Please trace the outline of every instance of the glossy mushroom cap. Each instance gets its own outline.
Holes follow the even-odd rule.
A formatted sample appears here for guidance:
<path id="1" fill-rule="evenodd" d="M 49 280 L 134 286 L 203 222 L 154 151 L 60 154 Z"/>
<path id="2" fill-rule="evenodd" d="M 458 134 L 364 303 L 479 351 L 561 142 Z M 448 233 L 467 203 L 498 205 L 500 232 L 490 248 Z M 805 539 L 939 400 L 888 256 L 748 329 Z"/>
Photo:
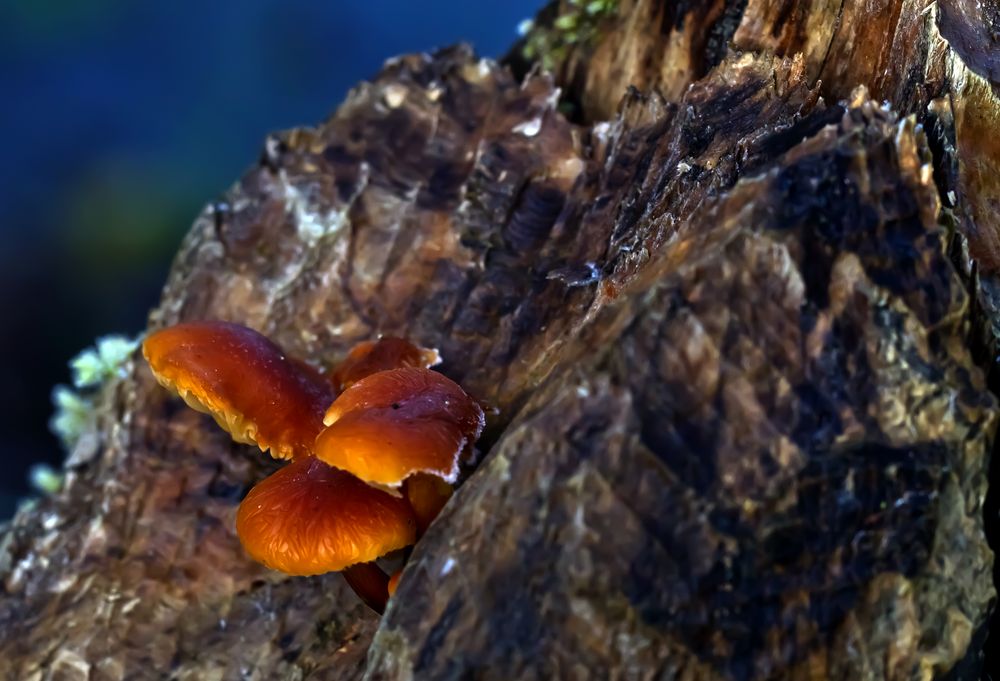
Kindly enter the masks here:
<path id="1" fill-rule="evenodd" d="M 437 350 L 418 347 L 404 339 L 393 337 L 385 337 L 375 341 L 365 341 L 354 346 L 344 361 L 339 364 L 333 373 L 332 379 L 338 390 L 342 391 L 365 377 L 387 370 L 406 367 L 419 368 L 429 368 L 440 363 L 441 359 Z"/>
<path id="2" fill-rule="evenodd" d="M 402 368 L 377 373 L 360 380 L 344 391 L 327 411 L 324 421 L 328 426 L 315 441 L 316 456 L 331 465 L 354 474 L 366 482 L 393 488 L 400 486 L 405 479 L 417 473 L 429 473 L 449 482 L 456 481 L 460 454 L 479 437 L 485 424 L 483 412 L 479 405 L 454 382 L 437 372 L 416 368 Z"/>
<path id="3" fill-rule="evenodd" d="M 353 565 L 372 561 L 385 554 L 414 543 L 416 538 L 416 521 L 406 501 L 369 486 L 348 473 L 331 467 L 313 457 L 303 457 L 291 463 L 256 485 L 241 503 L 237 517 L 237 532 L 246 551 L 256 560 L 271 568 L 293 575 L 311 575 L 342 570 Z"/>
<path id="4" fill-rule="evenodd" d="M 209 321 L 180 324 L 149 335 L 143 345 L 143 353 L 159 383 L 182 396 L 186 403 L 197 410 L 209 413 L 236 441 L 258 445 L 263 450 L 270 449 L 273 457 L 285 459 L 310 454 L 316 437 L 322 428 L 323 413 L 333 399 L 333 389 L 324 377 L 304 364 L 286 356 L 279 347 L 254 330 L 232 323 Z"/>

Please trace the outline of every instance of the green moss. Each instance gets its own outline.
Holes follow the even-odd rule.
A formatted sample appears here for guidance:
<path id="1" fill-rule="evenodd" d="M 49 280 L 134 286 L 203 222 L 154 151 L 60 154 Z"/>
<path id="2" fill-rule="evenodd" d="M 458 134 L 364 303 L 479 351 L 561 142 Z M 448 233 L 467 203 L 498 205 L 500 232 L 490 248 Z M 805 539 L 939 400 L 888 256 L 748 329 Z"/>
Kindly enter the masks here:
<path id="1" fill-rule="evenodd" d="M 115 376 L 123 376 L 124 366 L 129 357 L 134 353 L 139 344 L 139 338 L 131 339 L 118 335 L 113 335 L 98 339 L 95 348 L 89 348 L 83 351 L 70 361 L 70 366 L 73 372 L 73 383 L 78 388 L 84 388 L 98 386 L 108 379 Z"/>
<path id="2" fill-rule="evenodd" d="M 131 339 L 120 335 L 111 335 L 99 338 L 94 347 L 86 349 L 73 358 L 69 364 L 72 371 L 74 389 L 63 385 L 56 386 L 53 392 L 53 403 L 56 411 L 49 423 L 50 429 L 61 441 L 67 450 L 71 449 L 83 434 L 94 427 L 95 420 L 93 400 L 87 396 L 109 379 L 124 376 L 126 363 L 139 346 L 140 338 Z"/>
<path id="3" fill-rule="evenodd" d="M 49 423 L 50 430 L 57 436 L 67 450 L 71 449 L 83 434 L 93 426 L 95 420 L 93 402 L 66 386 L 60 385 L 53 390 L 53 403 L 55 407 L 55 412 Z"/>
<path id="4" fill-rule="evenodd" d="M 532 20 L 524 20 L 519 26 L 519 32 L 525 37 L 522 49 L 522 54 L 524 58 L 541 64 L 542 68 L 547 71 L 553 71 L 567 56 L 571 48 L 578 46 L 590 46 L 596 38 L 601 23 L 616 13 L 618 5 L 617 0 L 569 0 L 561 3 L 560 12 L 550 25 L 535 24 Z"/>
<path id="5" fill-rule="evenodd" d="M 32 487 L 39 492 L 46 494 L 53 494 L 61 488 L 65 475 L 47 464 L 34 464 L 29 471 L 29 479 Z"/>

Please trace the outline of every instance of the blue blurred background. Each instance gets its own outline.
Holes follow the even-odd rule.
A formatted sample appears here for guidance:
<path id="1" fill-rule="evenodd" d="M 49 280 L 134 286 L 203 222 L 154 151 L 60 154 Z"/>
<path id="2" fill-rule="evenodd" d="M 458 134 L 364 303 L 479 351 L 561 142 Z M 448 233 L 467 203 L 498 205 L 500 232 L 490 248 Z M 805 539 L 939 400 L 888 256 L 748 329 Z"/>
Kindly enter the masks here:
<path id="1" fill-rule="evenodd" d="M 69 382 L 68 360 L 100 335 L 113 332 L 132 334 L 143 328 L 148 309 L 155 304 L 176 246 L 202 206 L 225 189 L 257 158 L 266 132 L 320 121 L 333 110 L 353 84 L 376 73 L 386 57 L 466 40 L 484 56 L 500 56 L 516 38 L 516 26 L 542 4 L 542 0 L 507 0 L 503 2 L 378 0 L 329 2 L 298 0 L 180 0 L 136 3 L 123 0 L 4 0 L 0 5 L 0 324 L 3 376 L 0 386 L 0 430 L 5 464 L 0 475 L 0 519 L 8 516 L 27 491 L 26 472 L 33 462 L 60 463 L 63 457 L 58 440 L 47 431 L 52 385 Z"/>

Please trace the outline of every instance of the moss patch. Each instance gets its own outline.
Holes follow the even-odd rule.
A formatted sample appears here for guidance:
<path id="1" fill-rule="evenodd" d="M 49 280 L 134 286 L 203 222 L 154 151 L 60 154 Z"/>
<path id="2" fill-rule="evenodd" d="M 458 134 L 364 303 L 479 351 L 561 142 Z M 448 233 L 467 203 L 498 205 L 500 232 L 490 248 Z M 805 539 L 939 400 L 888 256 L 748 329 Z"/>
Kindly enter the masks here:
<path id="1" fill-rule="evenodd" d="M 553 71 L 565 58 L 572 47 L 591 45 L 597 36 L 601 23 L 615 14 L 618 7 L 618 0 L 568 0 L 560 4 L 558 14 L 550 24 L 537 24 L 528 19 L 520 25 L 519 30 L 525 37 L 521 50 L 524 59 L 540 64 L 545 71 Z"/>

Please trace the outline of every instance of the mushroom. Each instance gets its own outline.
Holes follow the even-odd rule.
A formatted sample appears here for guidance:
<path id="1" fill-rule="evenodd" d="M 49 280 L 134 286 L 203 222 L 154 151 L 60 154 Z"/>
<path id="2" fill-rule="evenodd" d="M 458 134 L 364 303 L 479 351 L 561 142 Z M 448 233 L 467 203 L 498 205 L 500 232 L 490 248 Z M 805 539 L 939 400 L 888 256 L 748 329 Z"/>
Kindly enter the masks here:
<path id="1" fill-rule="evenodd" d="M 176 325 L 148 336 L 142 350 L 157 380 L 197 410 L 209 413 L 234 439 L 293 462 L 251 488 L 237 513 L 237 533 L 248 554 L 266 566 L 295 576 L 339 571 L 364 602 L 381 614 L 390 592 L 390 578 L 373 562 L 384 555 L 413 544 L 445 504 L 457 479 L 460 454 L 470 449 L 484 427 L 483 409 L 456 384 L 428 367 L 440 362 L 439 354 L 397 338 L 385 338 L 356 346 L 330 379 L 290 356 L 258 332 L 233 323 L 206 321 Z M 334 400 L 336 388 L 344 391 Z"/>
<path id="2" fill-rule="evenodd" d="M 237 519 L 237 532 L 248 554 L 269 567 L 296 575 L 342 570 L 346 580 L 364 602 L 380 613 L 385 608 L 388 578 L 371 560 L 414 542 L 417 522 L 407 502 L 371 487 L 347 473 L 333 469 L 311 456 L 316 436 L 323 427 L 322 416 L 334 398 L 334 388 L 326 378 L 307 365 L 287 355 L 266 337 L 247 327 L 226 322 L 204 321 L 176 325 L 149 335 L 142 348 L 156 379 L 195 409 L 209 413 L 236 441 L 256 445 L 276 458 L 294 459 L 293 463 L 257 484 L 242 502 Z"/>
<path id="3" fill-rule="evenodd" d="M 291 575 L 313 575 L 342 570 L 344 577 L 363 601 L 379 613 L 383 612 L 388 594 L 388 576 L 373 562 L 383 555 L 413 544 L 416 538 L 416 520 L 407 502 L 370 486 L 350 474 L 327 465 L 314 457 L 304 457 L 296 460 L 257 484 L 244 499 L 239 508 L 236 525 L 239 538 L 250 556 L 269 567 Z"/>
<path id="4" fill-rule="evenodd" d="M 426 369 L 408 367 L 378 372 L 358 380 L 344 391 L 329 408 L 324 418 L 327 428 L 321 432 L 315 443 L 316 456 L 328 464 L 349 472 L 366 482 L 393 491 L 402 488 L 417 515 L 420 533 L 424 530 L 447 500 L 453 483 L 457 480 L 461 455 L 470 449 L 483 430 L 485 419 L 481 407 L 455 383 L 440 373 Z"/>
<path id="5" fill-rule="evenodd" d="M 361 379 L 381 371 L 406 367 L 429 368 L 440 363 L 441 358 L 437 350 L 418 347 L 407 340 L 395 337 L 384 337 L 374 341 L 364 341 L 354 346 L 345 359 L 334 370 L 333 381 L 339 392 L 343 391 Z"/>
<path id="6" fill-rule="evenodd" d="M 276 458 L 285 459 L 311 454 L 316 436 L 322 428 L 323 413 L 333 400 L 334 392 L 327 379 L 304 363 L 287 357 L 279 347 L 258 332 L 241 325 L 217 321 L 203 321 L 176 325 L 152 334 L 143 342 L 143 352 L 157 380 L 196 410 L 208 413 L 238 442 L 256 445 Z"/>

